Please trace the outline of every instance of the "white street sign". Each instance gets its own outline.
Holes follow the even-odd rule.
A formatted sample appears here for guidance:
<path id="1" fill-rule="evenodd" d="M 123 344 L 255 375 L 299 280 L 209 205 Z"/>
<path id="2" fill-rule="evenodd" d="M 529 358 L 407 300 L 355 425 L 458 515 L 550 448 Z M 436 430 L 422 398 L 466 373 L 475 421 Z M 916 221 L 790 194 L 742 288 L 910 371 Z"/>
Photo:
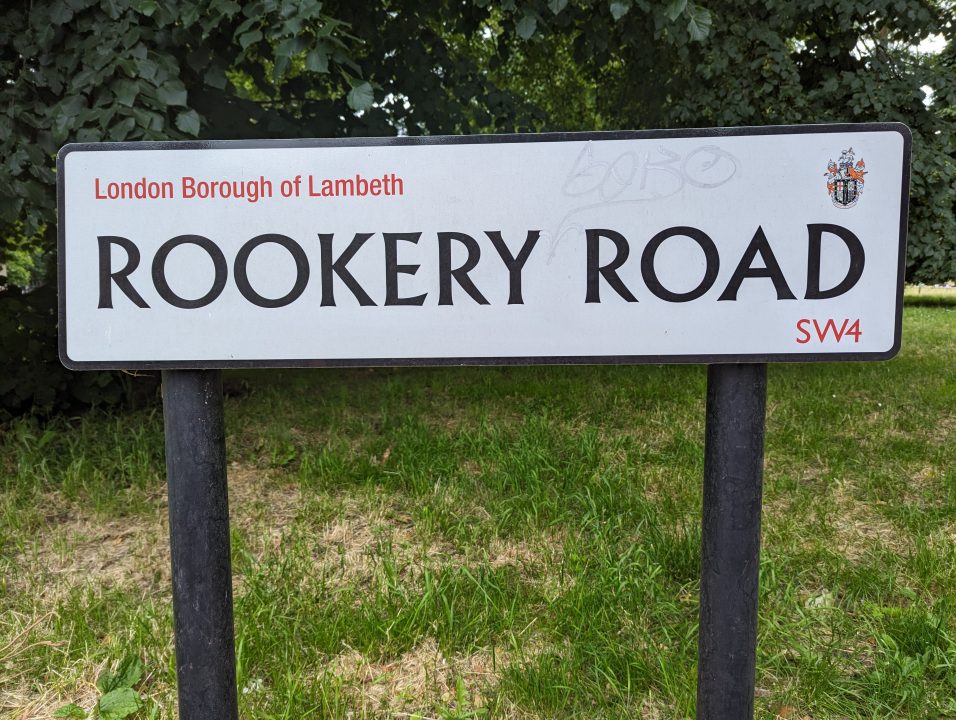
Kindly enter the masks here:
<path id="1" fill-rule="evenodd" d="M 285 141 L 85 144 L 64 146 L 58 161 L 59 212 L 60 351 L 63 364 L 76 369 L 366 365 L 808 361 L 886 359 L 899 350 L 911 137 L 900 123 L 609 133 Z"/>

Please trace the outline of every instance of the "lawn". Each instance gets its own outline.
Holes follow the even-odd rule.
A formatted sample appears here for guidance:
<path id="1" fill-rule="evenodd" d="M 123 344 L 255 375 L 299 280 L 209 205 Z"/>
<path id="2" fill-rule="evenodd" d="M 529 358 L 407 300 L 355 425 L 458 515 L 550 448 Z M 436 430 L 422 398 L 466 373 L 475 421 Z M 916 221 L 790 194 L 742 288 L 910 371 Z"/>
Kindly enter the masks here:
<path id="1" fill-rule="evenodd" d="M 705 369 L 699 366 L 277 371 L 225 375 L 240 713 L 247 718 L 686 718 L 694 713 Z M 889 363 L 770 366 L 769 381 L 757 685 L 760 718 L 956 718 L 956 306 L 906 307 L 902 353 Z M 129 677 L 143 705 L 134 718 L 176 717 L 161 411 L 155 408 L 7 426 L 0 437 L 0 717 L 45 718 L 69 702 L 88 712 L 101 694 L 96 679 L 128 656 L 140 658 L 144 672 Z"/>

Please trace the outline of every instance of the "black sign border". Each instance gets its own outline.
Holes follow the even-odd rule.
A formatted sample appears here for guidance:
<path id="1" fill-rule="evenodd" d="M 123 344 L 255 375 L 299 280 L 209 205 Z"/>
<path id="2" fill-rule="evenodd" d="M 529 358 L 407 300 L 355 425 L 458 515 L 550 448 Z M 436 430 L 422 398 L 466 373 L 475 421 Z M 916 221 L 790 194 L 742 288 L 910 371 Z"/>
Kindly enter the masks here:
<path id="1" fill-rule="evenodd" d="M 57 155 L 57 201 L 58 223 L 57 257 L 59 355 L 62 365 L 72 370 L 213 369 L 475 366 L 668 364 L 869 361 L 888 360 L 897 355 L 901 346 L 903 294 L 907 232 L 912 136 L 910 129 L 903 123 L 851 123 L 658 130 L 541 133 L 455 136 L 436 136 L 279 140 L 234 140 L 158 141 L 104 143 L 73 143 L 63 146 Z M 443 145 L 468 144 L 722 137 L 887 131 L 900 133 L 904 143 L 894 344 L 888 351 L 876 352 L 664 355 L 407 358 L 218 360 L 110 361 L 75 361 L 69 357 L 67 346 L 65 294 L 65 158 L 69 153 L 94 151 L 242 149 Z"/>

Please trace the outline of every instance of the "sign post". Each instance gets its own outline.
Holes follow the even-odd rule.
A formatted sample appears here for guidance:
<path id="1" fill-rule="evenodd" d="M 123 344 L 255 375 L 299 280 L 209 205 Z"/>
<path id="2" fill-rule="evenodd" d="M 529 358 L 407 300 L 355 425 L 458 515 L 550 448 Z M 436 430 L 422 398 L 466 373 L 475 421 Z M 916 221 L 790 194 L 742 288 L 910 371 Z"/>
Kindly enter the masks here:
<path id="1" fill-rule="evenodd" d="M 753 716 L 766 363 L 886 360 L 900 350 L 911 135 L 900 123 L 866 124 L 527 135 L 274 141 L 84 144 L 65 146 L 58 157 L 60 360 L 71 369 L 162 369 L 163 375 L 177 656 L 181 718 L 236 718 L 236 685 L 220 369 L 224 368 L 570 364 L 697 363 L 709 364 L 702 539 L 698 718 L 749 718 Z"/>
<path id="2" fill-rule="evenodd" d="M 741 364 L 737 365 L 711 365 L 708 369 L 703 501 L 697 717 L 701 720 L 733 720 L 753 717 L 757 636 L 761 502 L 766 394 L 766 364 Z"/>
<path id="3" fill-rule="evenodd" d="M 220 370 L 168 370 L 161 373 L 165 427 L 175 639 L 179 704 L 179 717 L 183 720 L 238 720 L 235 658 L 229 521 L 227 491 L 223 402 Z"/>

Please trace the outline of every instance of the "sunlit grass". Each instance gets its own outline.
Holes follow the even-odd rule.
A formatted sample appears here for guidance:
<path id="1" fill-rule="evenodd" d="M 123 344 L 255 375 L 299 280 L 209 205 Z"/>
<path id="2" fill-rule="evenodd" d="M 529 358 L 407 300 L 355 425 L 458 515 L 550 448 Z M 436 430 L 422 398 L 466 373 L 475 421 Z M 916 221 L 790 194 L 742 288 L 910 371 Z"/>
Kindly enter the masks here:
<path id="1" fill-rule="evenodd" d="M 283 371 L 226 373 L 227 415 L 241 713 L 255 718 L 438 717 L 568 718 L 693 717 L 694 702 L 705 370 L 694 366 Z M 769 380 L 757 703 L 759 716 L 830 718 L 950 717 L 956 710 L 956 307 L 906 309 L 903 350 L 891 363 L 771 366 Z M 88 688 L 100 668 L 132 651 L 146 660 L 142 715 L 175 716 L 164 497 L 161 413 L 149 411 L 58 420 L 44 427 L 22 421 L 4 429 L 0 449 L 0 713 L 19 718 L 17 707 L 55 708 L 68 702 L 89 703 Z"/>

